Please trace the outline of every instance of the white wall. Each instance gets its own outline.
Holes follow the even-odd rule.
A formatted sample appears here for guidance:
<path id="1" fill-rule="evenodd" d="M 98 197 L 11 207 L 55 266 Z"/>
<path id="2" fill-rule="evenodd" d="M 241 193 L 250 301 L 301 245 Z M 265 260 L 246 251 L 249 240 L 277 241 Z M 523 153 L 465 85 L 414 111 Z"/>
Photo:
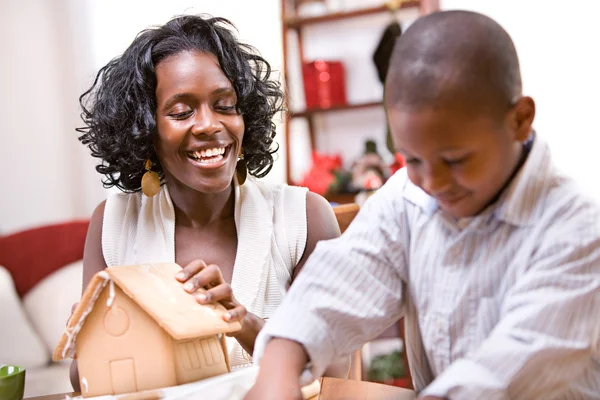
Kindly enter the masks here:
<path id="1" fill-rule="evenodd" d="M 177 14 L 202 12 L 228 18 L 238 26 L 241 39 L 257 47 L 275 70 L 282 70 L 280 0 L 258 0 L 252 1 L 230 0 L 211 1 L 207 0 L 127 0 L 0 0 L 0 108 L 0 170 L 2 174 L 0 213 L 0 233 L 6 233 L 42 224 L 89 216 L 95 207 L 108 194 L 102 187 L 100 175 L 93 170 L 96 162 L 76 139 L 75 127 L 80 126 L 78 96 L 90 85 L 97 70 L 127 47 L 137 33 L 150 25 L 161 24 Z M 284 181 L 284 160 L 282 156 L 267 179 Z M 277 138 L 284 151 L 283 132 Z"/>
<path id="2" fill-rule="evenodd" d="M 573 177 L 596 198 L 600 199 L 600 181 L 598 177 L 598 169 L 594 162 L 600 148 L 600 123 L 598 119 L 600 107 L 600 35 L 597 19 L 600 14 L 600 3 L 596 0 L 583 0 L 572 2 L 572 6 L 565 7 L 563 2 L 552 0 L 504 0 L 500 1 L 484 0 L 442 0 L 442 9 L 464 9 L 480 12 L 493 18 L 501 24 L 513 38 L 520 57 L 525 94 L 532 96 L 537 102 L 537 117 L 534 125 L 540 135 L 549 143 L 557 165 Z"/>
<path id="3" fill-rule="evenodd" d="M 74 130 L 78 117 L 77 98 L 83 86 L 79 84 L 85 57 L 76 53 L 80 40 L 85 40 L 85 33 L 72 17 L 83 12 L 76 0 L 68 0 L 52 2 L 41 0 L 0 0 L 0 92 L 0 171 L 2 178 L 0 212 L 0 232 L 4 233 L 18 228 L 82 216 L 86 213 L 84 204 L 91 191 L 81 189 L 81 184 L 86 181 L 85 175 L 85 150 L 77 142 Z M 73 195 L 75 187 L 78 193 Z"/>

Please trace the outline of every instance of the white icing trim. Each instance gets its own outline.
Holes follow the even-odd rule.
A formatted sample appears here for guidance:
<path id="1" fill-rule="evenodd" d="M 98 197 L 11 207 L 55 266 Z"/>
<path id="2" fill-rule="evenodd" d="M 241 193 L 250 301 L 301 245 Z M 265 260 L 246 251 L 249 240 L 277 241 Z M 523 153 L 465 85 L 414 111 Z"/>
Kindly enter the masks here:
<path id="1" fill-rule="evenodd" d="M 109 296 L 107 300 L 107 307 L 111 307 L 113 305 L 115 297 L 114 281 L 110 280 L 109 285 Z"/>
<path id="2" fill-rule="evenodd" d="M 64 348 L 62 354 L 63 359 L 68 357 L 72 358 L 75 354 L 75 347 L 76 337 L 83 325 L 87 317 L 93 309 L 96 301 L 110 279 L 109 275 L 104 271 L 100 271 L 97 275 L 104 279 L 103 283 L 97 286 L 86 308 L 77 322 L 72 328 L 65 329 L 64 334 L 68 337 Z"/>

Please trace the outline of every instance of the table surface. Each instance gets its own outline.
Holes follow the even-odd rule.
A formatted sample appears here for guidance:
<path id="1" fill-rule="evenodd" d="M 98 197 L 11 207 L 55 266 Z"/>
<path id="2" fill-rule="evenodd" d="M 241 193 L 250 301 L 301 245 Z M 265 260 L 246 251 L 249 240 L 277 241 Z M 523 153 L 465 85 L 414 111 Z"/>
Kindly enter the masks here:
<path id="1" fill-rule="evenodd" d="M 412 400 L 416 398 L 415 394 L 413 391 L 392 386 L 373 383 L 369 382 L 349 380 L 333 378 L 323 378 L 321 382 L 321 389 L 318 397 L 314 397 L 312 400 L 350 400 L 354 399 L 359 400 Z M 64 400 L 66 394 L 57 394 L 31 398 L 25 400 Z"/>

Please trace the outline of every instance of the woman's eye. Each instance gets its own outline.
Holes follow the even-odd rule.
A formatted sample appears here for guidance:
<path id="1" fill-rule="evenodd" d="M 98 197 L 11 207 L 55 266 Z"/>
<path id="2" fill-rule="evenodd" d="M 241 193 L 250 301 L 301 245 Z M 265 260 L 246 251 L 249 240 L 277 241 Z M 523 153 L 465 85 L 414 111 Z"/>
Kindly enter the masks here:
<path id="1" fill-rule="evenodd" d="M 420 160 L 413 158 L 406 158 L 405 162 L 408 164 L 414 165 L 419 163 L 420 161 Z"/>
<path id="2" fill-rule="evenodd" d="M 174 119 L 180 120 L 186 118 L 192 114 L 192 111 L 190 110 L 186 111 L 168 114 L 168 116 Z"/>
<path id="3" fill-rule="evenodd" d="M 221 105 L 217 104 L 215 107 L 215 109 L 219 111 L 228 113 L 237 112 L 236 105 Z"/>

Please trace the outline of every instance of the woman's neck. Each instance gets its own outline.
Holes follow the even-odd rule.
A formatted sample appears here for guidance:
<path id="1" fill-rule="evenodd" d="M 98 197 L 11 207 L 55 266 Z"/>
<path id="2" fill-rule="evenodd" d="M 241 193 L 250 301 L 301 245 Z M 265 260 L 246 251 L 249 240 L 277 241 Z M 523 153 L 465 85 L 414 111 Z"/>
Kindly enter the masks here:
<path id="1" fill-rule="evenodd" d="M 194 190 L 188 187 L 183 187 L 179 185 L 167 183 L 170 196 L 174 206 L 177 225 L 193 227 L 204 227 L 219 220 L 233 218 L 235 209 L 234 202 L 235 197 L 233 184 L 222 192 L 216 193 L 202 193 Z"/>

